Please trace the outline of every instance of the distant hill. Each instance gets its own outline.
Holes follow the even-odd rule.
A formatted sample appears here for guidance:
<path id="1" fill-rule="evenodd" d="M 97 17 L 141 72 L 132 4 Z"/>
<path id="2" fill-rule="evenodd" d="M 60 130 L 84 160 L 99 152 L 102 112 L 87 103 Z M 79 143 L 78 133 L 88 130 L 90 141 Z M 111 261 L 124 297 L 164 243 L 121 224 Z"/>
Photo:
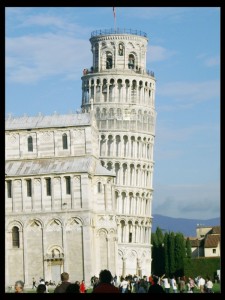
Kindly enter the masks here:
<path id="1" fill-rule="evenodd" d="M 219 226 L 220 224 L 220 218 L 216 218 L 205 220 L 194 219 L 176 218 L 169 217 L 157 214 L 153 214 L 152 228 L 152 232 L 155 232 L 157 227 L 162 228 L 163 232 L 167 231 L 169 232 L 170 231 L 175 233 L 179 232 L 183 233 L 184 236 L 195 237 L 196 235 L 196 230 L 197 224 L 200 224 L 204 226 Z"/>

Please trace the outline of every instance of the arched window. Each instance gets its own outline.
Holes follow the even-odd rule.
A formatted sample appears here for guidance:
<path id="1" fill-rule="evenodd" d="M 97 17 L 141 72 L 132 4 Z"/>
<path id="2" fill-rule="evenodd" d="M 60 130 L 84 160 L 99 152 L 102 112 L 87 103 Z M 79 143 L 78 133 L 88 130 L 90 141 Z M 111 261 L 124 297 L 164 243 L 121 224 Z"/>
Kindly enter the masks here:
<path id="1" fill-rule="evenodd" d="M 102 186 L 101 182 L 98 182 L 98 193 L 101 193 L 102 191 Z"/>
<path id="2" fill-rule="evenodd" d="M 118 52 L 119 56 L 123 56 L 123 51 L 124 53 L 123 49 L 123 45 L 124 44 L 120 43 L 118 48 Z"/>
<path id="3" fill-rule="evenodd" d="M 68 149 L 68 144 L 67 135 L 65 132 L 62 136 L 62 139 L 63 149 Z"/>
<path id="4" fill-rule="evenodd" d="M 69 194 L 71 194 L 71 177 L 70 176 L 66 176 L 65 178 L 66 184 L 66 192 L 67 196 Z"/>
<path id="5" fill-rule="evenodd" d="M 125 222 L 123 219 L 121 222 L 120 220 L 121 232 L 121 238 L 120 236 L 121 242 L 125 242 Z"/>
<path id="6" fill-rule="evenodd" d="M 12 244 L 13 248 L 19 248 L 20 244 L 19 246 L 19 228 L 15 226 L 12 228 Z"/>
<path id="7" fill-rule="evenodd" d="M 129 55 L 128 64 L 128 68 L 130 69 L 134 69 L 135 65 L 135 59 L 133 54 L 131 54 Z"/>
<path id="8" fill-rule="evenodd" d="M 28 140 L 28 152 L 33 152 L 33 138 L 30 136 L 29 135 L 27 142 Z"/>
<path id="9" fill-rule="evenodd" d="M 106 54 L 106 69 L 112 69 L 112 53 L 108 52 Z"/>

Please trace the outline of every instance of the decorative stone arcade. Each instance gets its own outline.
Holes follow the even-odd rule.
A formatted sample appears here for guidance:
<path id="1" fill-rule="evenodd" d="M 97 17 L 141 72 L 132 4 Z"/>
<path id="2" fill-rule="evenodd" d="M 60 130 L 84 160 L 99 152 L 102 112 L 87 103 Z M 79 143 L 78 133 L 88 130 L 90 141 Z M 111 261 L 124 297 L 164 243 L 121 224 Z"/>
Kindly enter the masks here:
<path id="1" fill-rule="evenodd" d="M 102 165 L 108 169 L 116 172 L 115 203 L 117 211 L 118 249 L 118 264 L 117 268 L 119 275 L 133 274 L 146 275 L 151 274 L 151 230 L 152 218 L 151 214 L 153 187 L 153 171 L 154 167 L 153 152 L 156 116 L 155 107 L 155 80 L 154 73 L 146 70 L 146 56 L 148 41 L 146 34 L 142 32 L 123 29 L 93 31 L 90 39 L 93 56 L 93 66 L 89 69 L 84 69 L 82 79 L 82 112 L 88 112 L 94 109 L 99 131 L 99 146 Z"/>

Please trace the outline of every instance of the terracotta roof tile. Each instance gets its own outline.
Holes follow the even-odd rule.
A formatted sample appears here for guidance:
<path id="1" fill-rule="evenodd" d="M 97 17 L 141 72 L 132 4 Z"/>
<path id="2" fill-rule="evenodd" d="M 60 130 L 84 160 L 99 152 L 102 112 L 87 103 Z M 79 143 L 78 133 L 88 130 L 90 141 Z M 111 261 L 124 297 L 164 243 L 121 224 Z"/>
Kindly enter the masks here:
<path id="1" fill-rule="evenodd" d="M 220 234 L 221 233 L 220 230 L 220 226 L 213 226 L 212 229 L 211 234 Z"/>
<path id="2" fill-rule="evenodd" d="M 220 242 L 220 235 L 213 235 L 209 234 L 211 235 L 207 235 L 205 239 L 204 247 L 207 248 L 212 248 L 217 247 L 219 242 Z"/>

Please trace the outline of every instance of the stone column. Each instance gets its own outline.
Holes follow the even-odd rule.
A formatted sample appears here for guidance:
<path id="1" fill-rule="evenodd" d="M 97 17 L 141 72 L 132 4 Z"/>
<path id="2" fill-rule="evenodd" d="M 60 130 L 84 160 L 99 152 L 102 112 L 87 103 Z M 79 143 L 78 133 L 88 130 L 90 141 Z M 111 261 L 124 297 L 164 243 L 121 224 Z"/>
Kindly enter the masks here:
<path id="1" fill-rule="evenodd" d="M 50 178 L 51 182 L 51 210 L 53 211 L 55 208 L 55 198 L 54 183 L 54 177 L 52 177 Z"/>
<path id="2" fill-rule="evenodd" d="M 106 212 L 108 207 L 107 198 L 107 184 L 105 184 L 103 185 L 104 189 L 104 200 L 105 206 L 105 210 Z"/>
<path id="3" fill-rule="evenodd" d="M 93 266 L 92 246 L 91 242 L 92 234 L 92 233 L 90 225 L 87 224 L 82 227 L 83 231 L 82 239 L 83 251 L 83 278 L 87 284 L 88 283 L 89 283 L 94 271 Z M 85 243 L 85 248 L 84 246 Z"/>
<path id="4" fill-rule="evenodd" d="M 131 171 L 130 163 L 128 161 L 127 166 L 127 176 L 125 177 L 127 177 L 126 181 L 126 185 L 129 186 L 130 184 L 131 173 L 130 175 Z"/>
<path id="5" fill-rule="evenodd" d="M 110 258 L 109 255 L 110 251 L 109 246 L 109 238 L 107 235 L 106 239 L 107 245 L 107 269 L 110 269 L 109 262 Z"/>
<path id="6" fill-rule="evenodd" d="M 113 134 L 112 136 L 111 151 L 111 157 L 115 158 L 113 157 L 115 157 L 115 137 Z M 115 123 L 115 118 L 114 120 L 114 125 Z M 115 168 L 114 166 L 113 168 Z"/>
<path id="7" fill-rule="evenodd" d="M 121 164 L 119 164 L 118 172 L 117 179 L 117 185 L 121 185 L 120 178 L 121 180 Z"/>
<path id="8" fill-rule="evenodd" d="M 127 222 L 126 221 L 125 232 L 125 243 L 128 243 L 129 241 L 129 226 Z"/>
<path id="9" fill-rule="evenodd" d="M 128 103 L 131 103 L 131 90 L 132 82 L 130 82 L 128 89 Z"/>
<path id="10" fill-rule="evenodd" d="M 128 259 L 124 257 L 122 258 L 123 262 L 122 271 L 122 275 L 125 279 L 126 274 L 127 276 L 126 271 L 126 259 Z"/>
<path id="11" fill-rule="evenodd" d="M 139 225 L 138 228 L 138 243 L 141 243 L 141 225 Z"/>
<path id="12" fill-rule="evenodd" d="M 138 276 L 139 276 L 143 275 L 141 273 L 141 264 L 139 263 L 141 263 L 139 258 L 137 258 L 137 268 L 136 272 Z"/>
<path id="13" fill-rule="evenodd" d="M 114 237 L 114 254 L 115 252 L 114 259 L 114 263 L 115 273 L 118 277 L 118 237 Z"/>
<path id="14" fill-rule="evenodd" d="M 47 270 L 47 261 L 44 260 L 45 255 L 47 254 L 46 241 L 46 234 L 45 229 L 47 229 L 42 227 L 41 229 L 42 233 L 42 251 L 43 267 L 43 278 L 46 278 Z"/>
<path id="15" fill-rule="evenodd" d="M 144 104 L 144 91 L 145 87 L 145 83 L 143 80 L 143 84 L 141 96 L 141 104 Z"/>
<path id="16" fill-rule="evenodd" d="M 93 100 L 95 104 L 96 102 L 96 87 L 97 85 L 94 81 L 94 91 Z"/>
<path id="17" fill-rule="evenodd" d="M 63 176 L 60 176 L 60 189 L 61 195 L 60 204 L 62 210 L 63 208 Z"/>
<path id="18" fill-rule="evenodd" d="M 41 209 L 43 212 L 44 208 L 43 202 L 44 198 L 44 181 L 43 177 L 39 178 L 41 179 Z"/>
<path id="19" fill-rule="evenodd" d="M 28 273 L 27 256 L 28 258 L 27 253 L 27 229 L 24 225 L 23 232 L 23 268 L 24 280 L 23 278 L 25 285 L 28 285 L 29 280 Z"/>
<path id="20" fill-rule="evenodd" d="M 108 141 L 109 141 L 107 136 L 106 138 L 105 136 L 105 152 L 104 156 L 107 157 L 108 155 L 108 146 L 109 148 Z M 108 123 L 108 120 L 105 121 Z M 108 126 L 107 125 L 107 127 L 108 127 Z"/>
<path id="21" fill-rule="evenodd" d="M 63 227 L 61 228 L 62 232 L 62 243 L 64 254 L 64 259 L 63 270 L 64 272 L 68 272 L 68 268 L 67 253 L 68 253 L 67 246 L 67 241 L 66 228 L 66 224 L 67 220 L 65 220 L 65 224 L 61 226 Z"/>
<path id="22" fill-rule="evenodd" d="M 135 224 L 135 243 L 138 243 L 138 224 Z"/>
<path id="23" fill-rule="evenodd" d="M 12 212 L 14 212 L 14 210 L 15 204 L 14 206 L 15 202 L 14 204 L 15 200 L 14 194 L 15 184 L 15 180 L 10 181 L 12 182 L 12 196 L 11 194 L 12 199 L 11 197 L 12 203 Z M 7 191 L 6 192 L 7 194 Z"/>
<path id="24" fill-rule="evenodd" d="M 107 84 L 107 93 L 106 102 L 109 103 L 109 85 L 111 84 L 107 83 L 106 86 Z"/>
<path id="25" fill-rule="evenodd" d="M 127 215 L 129 211 L 129 197 L 126 191 L 125 196 L 125 201 L 124 214 Z"/>
<path id="26" fill-rule="evenodd" d="M 116 81 L 114 84 L 114 93 L 113 102 L 118 102 L 118 98 L 119 100 L 118 95 L 118 84 Z"/>
<path id="27" fill-rule="evenodd" d="M 117 224 L 117 231 L 118 235 L 117 233 L 118 240 L 121 244 L 122 241 L 121 236 L 122 233 L 121 230 L 121 226 L 120 222 L 118 223 Z"/>
<path id="28" fill-rule="evenodd" d="M 152 172 L 150 172 L 150 186 L 152 189 L 152 185 L 153 181 L 152 179 L 153 175 L 152 177 Z"/>
<path id="29" fill-rule="evenodd" d="M 26 190 L 26 180 L 22 179 L 21 180 L 21 197 L 22 211 L 24 211 L 25 203 L 25 197 L 27 197 Z"/>

